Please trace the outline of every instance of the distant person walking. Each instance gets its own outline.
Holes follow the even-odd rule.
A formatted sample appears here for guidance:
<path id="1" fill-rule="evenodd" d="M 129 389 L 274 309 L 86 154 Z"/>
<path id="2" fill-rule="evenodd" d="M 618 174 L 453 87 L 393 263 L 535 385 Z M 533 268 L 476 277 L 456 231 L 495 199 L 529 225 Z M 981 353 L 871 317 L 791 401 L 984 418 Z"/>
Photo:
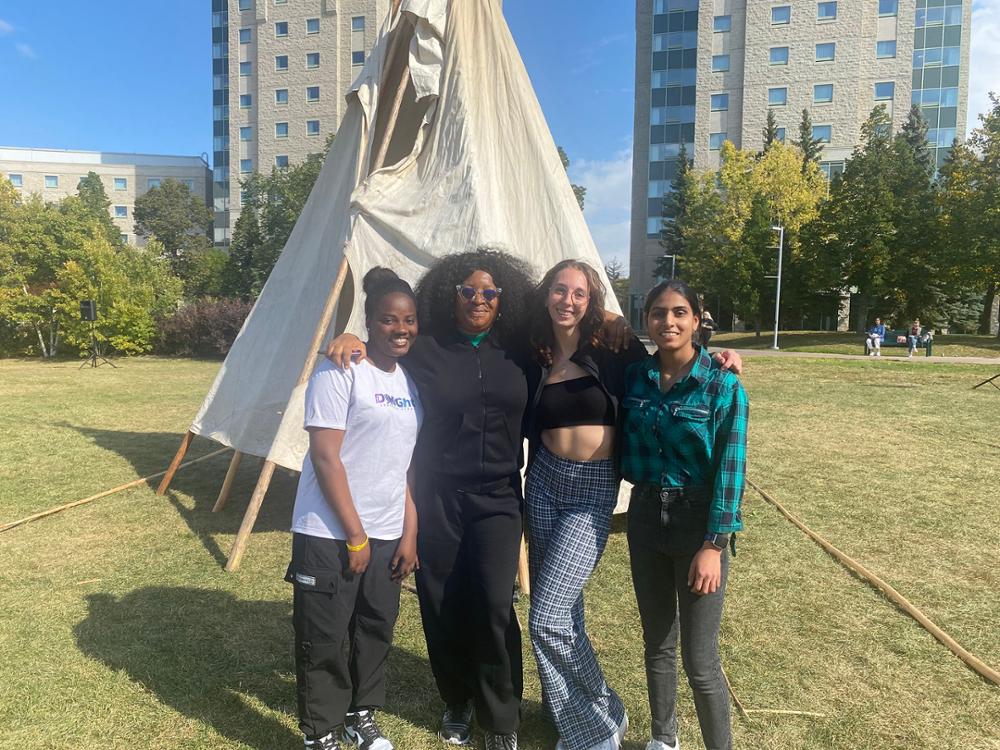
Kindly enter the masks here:
<path id="1" fill-rule="evenodd" d="M 882 323 L 880 318 L 876 317 L 873 325 L 868 330 L 865 345 L 867 355 L 881 357 L 881 345 L 884 340 L 886 332 L 886 328 Z"/>
<path id="2" fill-rule="evenodd" d="M 699 338 L 698 342 L 703 348 L 707 348 L 710 340 L 716 328 L 716 324 L 710 312 L 707 309 L 703 309 L 701 324 L 698 330 L 699 334 Z"/>

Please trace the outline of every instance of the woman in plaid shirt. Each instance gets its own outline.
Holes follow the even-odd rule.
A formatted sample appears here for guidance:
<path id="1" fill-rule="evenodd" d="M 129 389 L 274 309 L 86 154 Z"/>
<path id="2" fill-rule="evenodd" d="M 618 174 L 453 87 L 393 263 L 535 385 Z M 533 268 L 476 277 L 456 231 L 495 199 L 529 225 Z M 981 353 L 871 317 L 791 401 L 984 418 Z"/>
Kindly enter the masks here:
<path id="1" fill-rule="evenodd" d="M 677 750 L 676 649 L 678 630 L 682 633 L 682 659 L 695 702 L 703 739 L 707 750 L 731 749 L 729 701 L 718 652 L 718 636 L 728 569 L 728 551 L 732 534 L 743 528 L 740 510 L 745 471 L 748 401 L 737 376 L 723 370 L 694 339 L 700 326 L 701 307 L 697 295 L 682 281 L 674 279 L 657 284 L 647 295 L 644 308 L 649 335 L 658 350 L 656 354 L 632 365 L 627 371 L 621 451 L 622 475 L 634 484 L 628 519 L 628 533 L 633 581 L 642 622 L 652 734 L 646 750 Z"/>

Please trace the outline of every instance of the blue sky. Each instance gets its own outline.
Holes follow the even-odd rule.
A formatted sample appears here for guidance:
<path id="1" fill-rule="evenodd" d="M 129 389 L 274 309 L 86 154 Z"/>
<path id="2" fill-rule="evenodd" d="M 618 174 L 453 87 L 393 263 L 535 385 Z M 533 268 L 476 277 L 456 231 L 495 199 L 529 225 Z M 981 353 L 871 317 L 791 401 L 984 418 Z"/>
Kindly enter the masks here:
<path id="1" fill-rule="evenodd" d="M 4 91 L 0 120 L 0 145 L 198 155 L 211 150 L 211 56 L 209 0 L 174 0 L 168 3 L 104 0 L 100 4 L 72 2 L 46 3 L 0 0 L 0 77 Z M 571 177 L 588 188 L 586 216 L 604 258 L 618 257 L 627 265 L 634 67 L 634 3 L 630 0 L 504 0 L 505 13 L 557 143 L 564 147 L 572 160 Z M 970 113 L 983 111 L 987 91 L 1000 89 L 1000 0 L 974 0 Z"/>

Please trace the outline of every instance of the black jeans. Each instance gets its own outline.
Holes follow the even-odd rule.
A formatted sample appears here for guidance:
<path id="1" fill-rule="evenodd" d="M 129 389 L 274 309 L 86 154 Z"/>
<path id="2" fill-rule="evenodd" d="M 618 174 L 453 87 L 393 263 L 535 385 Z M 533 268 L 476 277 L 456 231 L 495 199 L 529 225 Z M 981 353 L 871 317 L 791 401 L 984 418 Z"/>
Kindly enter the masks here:
<path id="1" fill-rule="evenodd" d="M 489 732 L 508 733 L 518 731 L 523 684 L 520 629 L 514 612 L 512 598 L 522 531 L 520 476 L 515 476 L 480 485 L 463 484 L 442 475 L 418 475 L 415 499 L 419 517 L 418 554 L 421 566 L 415 577 L 429 659 L 440 695 L 447 704 L 460 704 L 473 699 L 479 725 Z"/>
<path id="2" fill-rule="evenodd" d="M 646 670 L 653 738 L 673 745 L 677 735 L 676 705 L 677 670 L 676 657 L 678 630 L 681 635 L 682 657 L 685 672 L 693 693 L 702 736 L 707 750 L 731 750 L 731 740 L 729 696 L 722 672 L 718 648 L 718 637 L 729 565 L 728 550 L 721 553 L 722 576 L 720 588 L 710 595 L 698 595 L 691 592 L 686 579 L 695 554 L 702 546 L 708 518 L 708 496 L 705 490 L 661 496 L 657 488 L 638 486 L 633 490 L 628 517 L 628 536 L 633 582 L 643 628 Z"/>
<path id="3" fill-rule="evenodd" d="M 390 564 L 399 540 L 370 540 L 371 559 L 367 570 L 361 576 L 350 573 L 345 542 L 293 533 L 292 559 L 284 579 L 294 585 L 293 616 L 299 723 L 301 731 L 308 736 L 321 736 L 342 725 L 347 711 L 365 707 L 380 708 L 385 702 L 384 670 L 399 609 L 401 585 L 391 580 Z"/>

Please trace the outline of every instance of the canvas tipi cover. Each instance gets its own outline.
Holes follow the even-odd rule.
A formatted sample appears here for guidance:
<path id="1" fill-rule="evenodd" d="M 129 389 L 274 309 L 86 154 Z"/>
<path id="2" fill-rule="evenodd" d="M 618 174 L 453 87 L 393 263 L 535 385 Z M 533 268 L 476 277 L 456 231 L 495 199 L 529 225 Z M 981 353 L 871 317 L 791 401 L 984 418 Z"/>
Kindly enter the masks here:
<path id="1" fill-rule="evenodd" d="M 309 444 L 303 421 L 304 385 L 296 385 L 342 258 L 347 257 L 352 278 L 347 288 L 360 289 L 360 278 L 374 265 L 388 266 L 412 283 L 440 256 L 485 245 L 497 246 L 529 261 L 538 275 L 565 257 L 585 259 L 603 274 L 604 270 L 497 0 L 402 0 L 397 12 L 391 11 L 369 58 L 348 96 L 348 109 L 315 186 L 282 253 L 192 425 L 191 432 L 298 471 Z M 365 329 L 361 295 L 347 291 L 331 328 L 361 335 Z M 396 116 L 393 92 L 402 92 L 406 90 Z M 383 150 L 386 156 L 372 172 L 371 164 Z"/>

